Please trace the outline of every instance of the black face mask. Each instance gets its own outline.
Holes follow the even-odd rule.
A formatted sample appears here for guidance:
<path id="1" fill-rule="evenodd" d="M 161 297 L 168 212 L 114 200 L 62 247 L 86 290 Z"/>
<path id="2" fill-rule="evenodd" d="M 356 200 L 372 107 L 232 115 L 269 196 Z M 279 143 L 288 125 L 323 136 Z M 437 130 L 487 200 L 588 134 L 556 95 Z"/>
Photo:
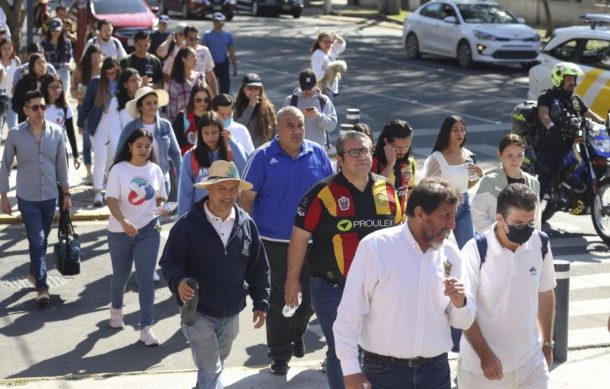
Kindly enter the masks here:
<path id="1" fill-rule="evenodd" d="M 522 227 L 518 228 L 517 226 L 509 224 L 505 221 L 509 229 L 507 237 L 513 243 L 521 245 L 527 242 L 531 236 L 535 228 L 532 226 L 526 225 Z"/>

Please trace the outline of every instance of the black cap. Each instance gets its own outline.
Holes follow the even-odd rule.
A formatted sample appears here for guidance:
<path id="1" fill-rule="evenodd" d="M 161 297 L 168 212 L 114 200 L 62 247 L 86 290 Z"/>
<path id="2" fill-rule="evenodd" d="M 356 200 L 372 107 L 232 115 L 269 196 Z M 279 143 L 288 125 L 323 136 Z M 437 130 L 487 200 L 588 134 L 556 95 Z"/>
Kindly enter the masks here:
<path id="1" fill-rule="evenodd" d="M 63 25 L 62 21 L 58 18 L 54 18 L 50 20 L 49 23 L 48 27 L 49 31 L 61 31 L 63 26 Z"/>
<path id="2" fill-rule="evenodd" d="M 243 86 L 255 86 L 262 87 L 262 81 L 259 75 L 255 73 L 249 73 L 244 76 L 242 83 Z"/>
<path id="3" fill-rule="evenodd" d="M 312 89 L 316 86 L 317 80 L 315 73 L 312 69 L 305 69 L 300 72 L 299 77 L 299 82 L 301 90 L 308 90 Z"/>
<path id="4" fill-rule="evenodd" d="M 42 47 L 39 43 L 32 43 L 27 46 L 27 54 L 40 53 L 44 53 L 44 51 Z"/>

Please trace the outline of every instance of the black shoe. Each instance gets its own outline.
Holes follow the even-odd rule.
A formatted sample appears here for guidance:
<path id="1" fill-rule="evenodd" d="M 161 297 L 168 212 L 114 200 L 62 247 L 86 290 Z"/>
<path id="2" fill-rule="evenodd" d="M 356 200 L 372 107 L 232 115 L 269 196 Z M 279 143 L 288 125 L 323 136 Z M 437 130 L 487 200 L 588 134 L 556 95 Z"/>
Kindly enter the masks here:
<path id="1" fill-rule="evenodd" d="M 277 359 L 271 364 L 270 369 L 270 370 L 273 374 L 280 375 L 286 375 L 289 368 L 289 367 L 286 361 L 281 359 Z"/>
<path id="2" fill-rule="evenodd" d="M 187 281 L 188 286 L 194 290 L 194 295 L 192 299 L 187 301 L 183 304 L 183 308 L 181 314 L 181 320 L 183 324 L 190 327 L 195 323 L 196 315 L 196 311 L 198 303 L 199 297 L 199 290 L 197 281 L 190 277 Z"/>
<path id="3" fill-rule="evenodd" d="M 303 341 L 298 341 L 293 343 L 292 350 L 293 357 L 300 358 L 304 357 L 305 353 L 305 347 Z"/>

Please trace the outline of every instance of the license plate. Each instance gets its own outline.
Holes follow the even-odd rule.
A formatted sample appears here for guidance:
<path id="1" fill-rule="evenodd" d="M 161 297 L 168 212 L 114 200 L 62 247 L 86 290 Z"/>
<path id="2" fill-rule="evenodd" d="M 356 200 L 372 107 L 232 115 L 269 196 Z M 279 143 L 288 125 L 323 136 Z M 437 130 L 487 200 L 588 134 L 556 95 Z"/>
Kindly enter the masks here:
<path id="1" fill-rule="evenodd" d="M 221 11 L 222 7 L 221 5 L 214 5 L 213 8 L 214 11 Z"/>
<path id="2" fill-rule="evenodd" d="M 134 38 L 128 38 L 127 43 L 127 45 L 131 47 L 134 46 L 135 42 Z"/>

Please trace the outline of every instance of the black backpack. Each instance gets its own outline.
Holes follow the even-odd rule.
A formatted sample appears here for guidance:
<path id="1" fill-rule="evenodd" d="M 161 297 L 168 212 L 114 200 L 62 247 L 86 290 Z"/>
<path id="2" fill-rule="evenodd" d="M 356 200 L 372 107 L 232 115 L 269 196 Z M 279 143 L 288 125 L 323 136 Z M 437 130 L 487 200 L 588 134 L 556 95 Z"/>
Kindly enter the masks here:
<path id="1" fill-rule="evenodd" d="M 323 111 L 326 104 L 326 102 L 323 96 L 321 95 L 317 95 L 320 107 L 320 111 Z M 296 107 L 298 106 L 298 95 L 294 94 L 292 94 L 290 102 L 290 105 Z"/>

